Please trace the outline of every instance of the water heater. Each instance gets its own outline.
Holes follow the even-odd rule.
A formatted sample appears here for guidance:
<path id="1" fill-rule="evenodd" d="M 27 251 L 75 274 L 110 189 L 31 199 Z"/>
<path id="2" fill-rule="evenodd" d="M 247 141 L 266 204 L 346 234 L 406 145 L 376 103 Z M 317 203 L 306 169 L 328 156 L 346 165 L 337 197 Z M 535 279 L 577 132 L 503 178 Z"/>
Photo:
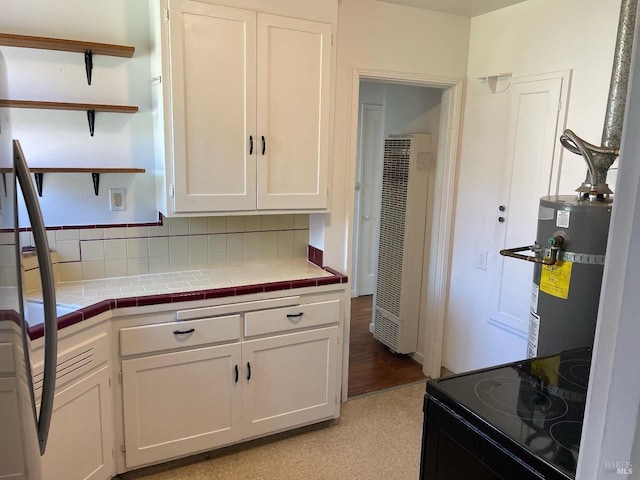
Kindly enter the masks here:
<path id="1" fill-rule="evenodd" d="M 552 257 L 551 249 L 555 248 L 556 263 L 552 264 L 535 263 L 534 267 L 527 356 L 532 357 L 554 354 L 564 350 L 592 345 L 594 339 L 599 298 L 604 266 L 608 232 L 612 208 L 612 202 L 583 200 L 572 196 L 552 196 L 540 198 L 536 244 L 539 248 L 539 254 L 544 258 Z"/>

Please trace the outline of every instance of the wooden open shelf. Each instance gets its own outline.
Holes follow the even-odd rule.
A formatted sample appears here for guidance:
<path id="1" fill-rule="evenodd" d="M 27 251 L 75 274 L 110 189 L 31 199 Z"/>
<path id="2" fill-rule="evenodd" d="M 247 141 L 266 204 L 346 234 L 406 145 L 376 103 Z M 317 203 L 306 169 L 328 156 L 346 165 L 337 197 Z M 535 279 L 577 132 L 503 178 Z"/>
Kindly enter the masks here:
<path id="1" fill-rule="evenodd" d="M 32 167 L 28 170 L 33 173 L 145 173 L 146 169 L 136 168 L 87 168 L 65 167 Z M 0 173 L 9 173 L 13 170 L 9 168 L 0 168 Z"/>
<path id="2" fill-rule="evenodd" d="M 0 99 L 0 107 L 18 108 L 39 109 L 71 110 L 84 111 L 93 110 L 97 112 L 132 113 L 138 112 L 138 106 L 98 104 L 61 102 L 23 100 L 18 100 Z"/>
<path id="3" fill-rule="evenodd" d="M 0 99 L 0 107 L 38 109 L 70 110 L 79 111 L 86 111 L 89 125 L 90 136 L 94 137 L 95 116 L 95 112 L 134 113 L 138 111 L 138 106 L 100 104 L 78 103 L 61 102 L 20 100 Z"/>
<path id="4" fill-rule="evenodd" d="M 132 174 L 145 173 L 146 169 L 136 168 L 96 168 L 74 167 L 30 167 L 29 169 L 35 176 L 36 185 L 39 196 L 42 196 L 43 180 L 43 175 L 46 173 L 90 173 L 92 176 L 95 196 L 99 195 L 99 182 L 100 174 L 105 173 L 125 173 Z M 0 168 L 0 173 L 3 175 L 12 171 L 10 168 Z"/>
<path id="5" fill-rule="evenodd" d="M 44 37 L 19 35 L 0 33 L 0 45 L 18 47 L 41 49 L 76 52 L 83 53 L 89 49 L 95 54 L 131 58 L 135 51 L 135 47 L 73 40 Z"/>

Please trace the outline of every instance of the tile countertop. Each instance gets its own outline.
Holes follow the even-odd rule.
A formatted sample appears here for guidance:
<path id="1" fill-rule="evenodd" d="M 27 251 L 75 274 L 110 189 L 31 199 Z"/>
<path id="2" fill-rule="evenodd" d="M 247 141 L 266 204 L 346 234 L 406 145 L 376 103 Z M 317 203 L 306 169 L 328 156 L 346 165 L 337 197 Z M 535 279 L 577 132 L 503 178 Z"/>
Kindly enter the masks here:
<path id="1" fill-rule="evenodd" d="M 59 306 L 71 312 L 58 317 L 58 328 L 64 328 L 112 309 L 226 297 L 348 282 L 346 276 L 328 267 L 321 268 L 310 262 L 295 262 L 297 263 L 262 265 L 217 269 L 183 271 L 60 283 L 56 284 L 56 301 Z M 44 335 L 42 319 L 37 317 L 29 319 L 29 334 L 32 340 Z M 41 304 L 42 300 L 41 291 L 31 291 L 26 294 L 27 302 Z"/>

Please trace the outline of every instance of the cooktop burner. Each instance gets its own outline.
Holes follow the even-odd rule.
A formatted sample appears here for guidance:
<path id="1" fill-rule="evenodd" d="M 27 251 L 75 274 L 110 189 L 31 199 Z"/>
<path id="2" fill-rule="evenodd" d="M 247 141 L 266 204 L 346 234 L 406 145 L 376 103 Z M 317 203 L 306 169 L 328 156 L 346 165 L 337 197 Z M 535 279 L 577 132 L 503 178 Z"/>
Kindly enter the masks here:
<path id="1" fill-rule="evenodd" d="M 559 376 L 576 387 L 587 390 L 590 366 L 590 360 L 575 358 L 560 361 L 556 367 L 556 371 L 558 372 Z"/>
<path id="2" fill-rule="evenodd" d="M 524 418 L 531 416 L 535 412 L 550 420 L 562 418 L 568 411 L 567 403 L 562 397 L 551 395 L 540 386 L 509 377 L 490 377 L 478 381 L 475 386 L 475 392 L 478 398 L 487 406 L 503 414 L 515 417 Z M 512 398 L 518 398 L 518 402 L 514 403 Z"/>
<path id="3" fill-rule="evenodd" d="M 485 422 L 571 478 L 575 476 L 590 368 L 591 350 L 583 349 L 564 352 L 555 356 L 531 359 L 520 362 L 452 376 L 428 382 L 426 392 L 440 398 L 444 397 L 457 407 L 461 407 L 473 416 Z"/>

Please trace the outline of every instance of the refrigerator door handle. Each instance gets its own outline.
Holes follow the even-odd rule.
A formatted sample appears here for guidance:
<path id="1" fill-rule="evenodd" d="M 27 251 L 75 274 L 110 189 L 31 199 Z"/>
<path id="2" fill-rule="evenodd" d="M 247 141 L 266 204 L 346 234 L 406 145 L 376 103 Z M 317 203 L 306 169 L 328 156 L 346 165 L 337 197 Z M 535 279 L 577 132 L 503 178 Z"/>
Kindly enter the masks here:
<path id="1" fill-rule="evenodd" d="M 20 144 L 18 140 L 13 140 L 13 150 L 15 173 L 18 178 L 30 221 L 36 248 L 42 288 L 44 315 L 44 342 L 45 346 L 44 355 L 44 372 L 42 393 L 39 413 L 37 417 L 37 432 L 41 456 L 45 451 L 52 414 L 55 389 L 57 356 L 57 319 L 54 276 L 49 254 L 49 248 L 44 224 L 38 200 Z M 30 383 L 32 391 L 34 386 Z M 33 392 L 30 397 L 34 398 Z"/>

